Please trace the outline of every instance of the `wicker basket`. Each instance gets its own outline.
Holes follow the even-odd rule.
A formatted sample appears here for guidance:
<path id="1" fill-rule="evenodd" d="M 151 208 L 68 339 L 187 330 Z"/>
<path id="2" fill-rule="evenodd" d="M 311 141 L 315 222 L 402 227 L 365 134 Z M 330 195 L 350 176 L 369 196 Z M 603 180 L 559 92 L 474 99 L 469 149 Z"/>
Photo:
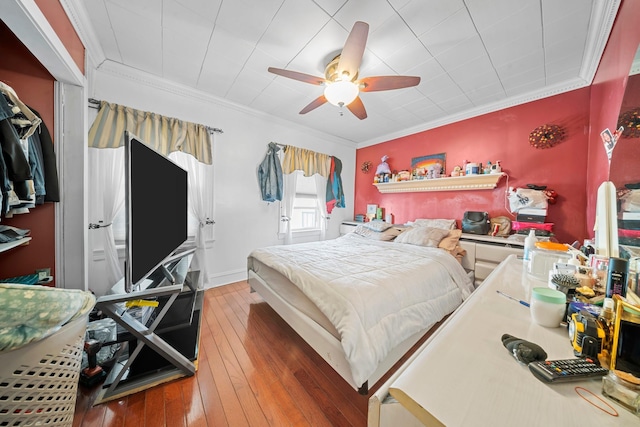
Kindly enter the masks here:
<path id="1" fill-rule="evenodd" d="M 65 325 L 55 333 L 43 339 L 14 350 L 0 353 L 0 426 L 71 426 L 73 422 L 78 382 L 81 366 L 84 338 L 88 317 L 84 315 Z"/>

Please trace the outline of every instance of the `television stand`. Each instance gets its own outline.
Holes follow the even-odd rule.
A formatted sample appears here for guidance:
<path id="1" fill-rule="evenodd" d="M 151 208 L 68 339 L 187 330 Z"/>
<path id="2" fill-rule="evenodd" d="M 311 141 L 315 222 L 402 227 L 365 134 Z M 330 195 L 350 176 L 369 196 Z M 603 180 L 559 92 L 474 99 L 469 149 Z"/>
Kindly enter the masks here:
<path id="1" fill-rule="evenodd" d="M 118 342 L 124 343 L 116 357 L 117 361 L 111 370 L 96 400 L 96 404 L 122 397 L 174 379 L 195 374 L 198 349 L 200 318 L 204 291 L 197 289 L 199 271 L 181 274 L 171 274 L 176 277 L 176 283 L 168 285 L 168 279 L 161 282 L 159 286 L 138 290 L 130 293 L 106 295 L 97 299 L 96 307 L 118 324 Z M 146 307 L 136 310 L 125 308 L 128 301 L 153 299 L 159 303 L 156 308 Z M 178 263 L 187 263 L 186 268 L 191 262 L 193 251 L 181 254 Z"/>

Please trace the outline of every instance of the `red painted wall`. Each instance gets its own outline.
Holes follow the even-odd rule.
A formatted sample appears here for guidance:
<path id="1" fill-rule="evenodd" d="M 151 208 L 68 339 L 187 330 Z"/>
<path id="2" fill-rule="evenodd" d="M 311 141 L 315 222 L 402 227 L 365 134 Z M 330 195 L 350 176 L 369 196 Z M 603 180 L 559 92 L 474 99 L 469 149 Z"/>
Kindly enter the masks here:
<path id="1" fill-rule="evenodd" d="M 62 6 L 59 1 L 43 0 L 35 0 L 35 2 L 44 15 L 82 73 L 84 74 L 84 68 L 85 50 L 83 45 L 75 30 L 71 24 Z"/>
<path id="2" fill-rule="evenodd" d="M 454 218 L 460 221 L 465 211 L 478 210 L 489 212 L 490 216 L 511 215 L 507 208 L 506 192 L 508 186 L 521 187 L 529 183 L 547 186 L 559 193 L 558 202 L 549 208 L 548 221 L 556 224 L 555 230 L 559 240 L 572 242 L 584 238 L 586 231 L 584 218 L 587 139 L 589 88 L 578 90 L 503 110 L 357 150 L 356 159 L 358 166 L 365 161 L 372 161 L 374 172 L 363 174 L 357 167 L 355 186 L 355 213 L 365 213 L 367 204 L 377 204 L 393 215 L 396 224 L 419 218 Z M 483 190 L 385 194 L 380 194 L 372 184 L 376 166 L 384 154 L 389 156 L 388 162 L 392 170 L 411 169 L 411 158 L 445 152 L 447 174 L 457 165 L 462 165 L 464 160 L 483 163 L 500 160 L 504 171 L 509 175 L 508 182 L 504 178 L 495 190 Z M 535 149 L 528 143 L 529 132 L 542 124 L 558 124 L 566 129 L 565 141 L 549 149 Z"/>

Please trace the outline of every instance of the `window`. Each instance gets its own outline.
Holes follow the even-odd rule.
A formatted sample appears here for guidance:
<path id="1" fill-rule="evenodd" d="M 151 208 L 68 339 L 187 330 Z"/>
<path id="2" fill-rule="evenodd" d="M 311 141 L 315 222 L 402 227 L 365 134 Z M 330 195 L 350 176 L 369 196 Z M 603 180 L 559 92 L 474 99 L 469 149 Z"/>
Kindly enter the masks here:
<path id="1" fill-rule="evenodd" d="M 297 177 L 296 188 L 296 193 L 294 201 L 291 222 L 291 231 L 301 231 L 318 230 L 320 227 L 320 222 L 321 214 L 318 205 L 318 191 L 316 187 L 316 181 L 314 177 L 306 177 L 301 175 Z"/>

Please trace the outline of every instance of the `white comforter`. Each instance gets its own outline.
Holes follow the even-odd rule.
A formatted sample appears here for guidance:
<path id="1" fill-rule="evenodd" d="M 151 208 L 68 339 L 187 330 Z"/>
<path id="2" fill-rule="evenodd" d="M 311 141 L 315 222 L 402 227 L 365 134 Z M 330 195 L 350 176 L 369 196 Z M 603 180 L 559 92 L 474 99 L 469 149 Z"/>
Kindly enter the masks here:
<path id="1" fill-rule="evenodd" d="M 473 285 L 456 259 L 441 249 L 423 247 L 406 244 L 372 241 L 352 233 L 333 240 L 292 245 L 276 246 L 254 250 L 250 255 L 284 275 L 307 295 L 332 322 L 341 336 L 341 342 L 352 371 L 355 384 L 363 384 L 376 369 L 378 365 L 395 346 L 412 335 L 433 325 L 455 309 L 473 291 Z"/>

